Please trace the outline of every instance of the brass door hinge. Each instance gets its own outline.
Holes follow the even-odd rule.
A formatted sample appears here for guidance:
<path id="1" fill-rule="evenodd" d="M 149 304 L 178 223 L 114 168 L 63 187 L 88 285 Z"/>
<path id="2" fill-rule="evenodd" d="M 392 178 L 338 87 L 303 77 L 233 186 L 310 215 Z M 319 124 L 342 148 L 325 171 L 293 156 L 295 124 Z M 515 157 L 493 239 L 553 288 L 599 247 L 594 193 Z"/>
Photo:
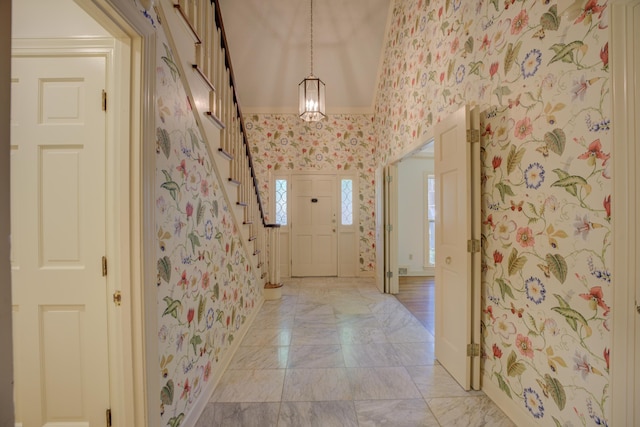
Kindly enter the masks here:
<path id="1" fill-rule="evenodd" d="M 480 133 L 478 129 L 469 129 L 466 131 L 467 141 L 469 143 L 475 143 L 479 142 L 480 138 Z"/>
<path id="2" fill-rule="evenodd" d="M 472 343 L 467 345 L 467 356 L 470 357 L 479 357 L 480 355 L 480 345 L 476 343 Z"/>
<path id="3" fill-rule="evenodd" d="M 107 260 L 106 256 L 103 256 L 102 259 L 102 275 L 103 277 L 107 276 Z"/>
<path id="4" fill-rule="evenodd" d="M 107 409 L 106 412 L 106 425 L 107 427 L 111 427 L 112 426 L 111 409 Z"/>
<path id="5" fill-rule="evenodd" d="M 107 92 L 104 90 L 102 90 L 102 99 L 101 97 L 102 109 L 103 111 L 107 111 Z"/>
<path id="6" fill-rule="evenodd" d="M 480 252 L 481 245 L 479 240 L 475 239 L 471 239 L 467 241 L 467 252 L 471 253 Z"/>

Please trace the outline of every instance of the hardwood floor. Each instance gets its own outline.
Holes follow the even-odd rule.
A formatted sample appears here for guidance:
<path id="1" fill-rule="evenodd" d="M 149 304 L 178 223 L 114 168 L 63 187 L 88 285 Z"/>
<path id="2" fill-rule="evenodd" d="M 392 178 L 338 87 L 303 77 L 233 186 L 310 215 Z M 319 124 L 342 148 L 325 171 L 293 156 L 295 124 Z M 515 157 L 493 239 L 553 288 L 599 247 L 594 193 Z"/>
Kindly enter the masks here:
<path id="1" fill-rule="evenodd" d="M 425 328 L 433 335 L 435 335 L 435 277 L 429 277 L 401 276 L 399 279 L 399 293 L 394 296 L 425 326 Z"/>

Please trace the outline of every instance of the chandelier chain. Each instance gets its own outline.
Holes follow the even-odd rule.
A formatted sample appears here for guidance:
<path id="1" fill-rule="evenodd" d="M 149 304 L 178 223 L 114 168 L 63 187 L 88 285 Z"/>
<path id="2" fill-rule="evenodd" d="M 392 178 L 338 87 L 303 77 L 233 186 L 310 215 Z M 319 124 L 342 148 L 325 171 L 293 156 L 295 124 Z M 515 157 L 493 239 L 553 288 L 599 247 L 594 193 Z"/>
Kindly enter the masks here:
<path id="1" fill-rule="evenodd" d="M 313 75 L 313 0 L 310 0 L 310 67 L 311 75 Z"/>

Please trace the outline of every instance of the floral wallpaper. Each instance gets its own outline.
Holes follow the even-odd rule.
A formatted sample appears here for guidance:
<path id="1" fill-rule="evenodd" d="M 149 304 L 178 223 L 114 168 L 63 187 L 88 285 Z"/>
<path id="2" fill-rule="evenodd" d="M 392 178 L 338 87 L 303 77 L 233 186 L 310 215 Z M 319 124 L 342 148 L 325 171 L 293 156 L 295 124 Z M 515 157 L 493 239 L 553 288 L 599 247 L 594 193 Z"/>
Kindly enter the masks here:
<path id="1" fill-rule="evenodd" d="M 156 179 L 155 202 L 158 308 L 159 375 L 162 389 L 158 397 L 162 424 L 174 427 L 179 426 L 218 368 L 218 362 L 236 338 L 238 331 L 262 298 L 262 290 L 241 244 L 239 231 L 235 225 L 214 172 L 212 162 L 196 123 L 164 32 L 156 16 L 139 8 L 158 30 L 156 82 Z"/>
<path id="2" fill-rule="evenodd" d="M 535 423 L 560 426 L 608 425 L 611 415 L 609 378 L 611 335 L 609 324 L 613 286 L 610 270 L 612 261 L 611 246 L 611 101 L 608 62 L 608 5 L 606 0 L 551 1 L 547 0 L 398 0 L 395 4 L 375 110 L 376 139 L 383 163 L 393 158 L 409 143 L 426 140 L 440 120 L 466 103 L 481 107 L 482 193 L 482 282 L 483 381 L 494 386 Z"/>
<path id="3" fill-rule="evenodd" d="M 269 174 L 280 171 L 332 171 L 350 173 L 358 176 L 359 196 L 358 194 L 360 226 L 359 263 L 361 272 L 375 272 L 375 218 L 374 214 L 375 198 L 375 137 L 371 115 L 331 115 L 323 121 L 312 123 L 303 122 L 296 114 L 260 114 L 245 117 L 245 123 L 260 186 L 261 198 L 269 216 L 268 207 L 271 194 Z"/>

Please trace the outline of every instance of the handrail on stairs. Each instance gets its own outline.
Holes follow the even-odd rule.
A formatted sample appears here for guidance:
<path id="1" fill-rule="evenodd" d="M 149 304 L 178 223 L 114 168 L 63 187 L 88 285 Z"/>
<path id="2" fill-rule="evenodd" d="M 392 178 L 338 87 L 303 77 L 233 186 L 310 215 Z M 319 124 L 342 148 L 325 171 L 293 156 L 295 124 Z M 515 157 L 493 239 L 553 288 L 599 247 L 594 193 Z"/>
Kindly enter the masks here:
<path id="1" fill-rule="evenodd" d="M 253 161 L 253 157 L 250 150 L 246 133 L 246 129 L 237 94 L 234 74 L 227 41 L 226 35 L 222 18 L 222 15 L 218 1 L 210 0 L 215 9 L 215 23 L 219 26 L 221 33 L 221 49 L 223 49 L 225 53 L 225 63 L 229 70 L 230 87 L 233 87 L 233 99 L 237 107 L 237 112 L 240 122 L 240 129 L 243 136 L 243 140 L 253 183 L 255 190 L 262 222 L 265 227 L 269 225 L 266 220 L 259 190 L 258 182 Z"/>

